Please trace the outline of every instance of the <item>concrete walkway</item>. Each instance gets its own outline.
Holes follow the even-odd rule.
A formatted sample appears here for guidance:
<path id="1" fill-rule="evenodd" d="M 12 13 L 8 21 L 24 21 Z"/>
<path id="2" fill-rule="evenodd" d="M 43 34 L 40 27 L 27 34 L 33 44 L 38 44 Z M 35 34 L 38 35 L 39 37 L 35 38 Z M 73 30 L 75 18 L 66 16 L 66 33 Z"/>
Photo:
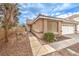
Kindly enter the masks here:
<path id="1" fill-rule="evenodd" d="M 53 43 L 49 44 L 50 46 L 57 50 L 59 50 L 70 46 L 74 44 L 79 43 L 79 34 L 75 34 L 71 35 L 65 35 L 68 37 L 73 38 L 71 39 L 66 40 Z"/>
<path id="2" fill-rule="evenodd" d="M 48 45 L 41 45 L 37 38 L 33 35 L 33 34 L 29 33 L 28 34 L 29 37 L 32 50 L 34 56 L 38 55 L 39 56 L 43 55 L 54 52 L 55 51 L 57 51 L 55 49 Z"/>

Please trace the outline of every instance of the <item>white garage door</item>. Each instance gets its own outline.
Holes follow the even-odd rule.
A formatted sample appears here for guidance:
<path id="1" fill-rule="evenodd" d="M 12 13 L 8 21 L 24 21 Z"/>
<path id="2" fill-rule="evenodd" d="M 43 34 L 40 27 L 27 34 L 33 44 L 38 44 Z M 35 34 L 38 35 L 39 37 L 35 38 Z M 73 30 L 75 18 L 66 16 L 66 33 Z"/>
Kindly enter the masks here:
<path id="1" fill-rule="evenodd" d="M 71 34 L 75 33 L 75 31 L 74 26 L 62 26 L 62 34 Z"/>

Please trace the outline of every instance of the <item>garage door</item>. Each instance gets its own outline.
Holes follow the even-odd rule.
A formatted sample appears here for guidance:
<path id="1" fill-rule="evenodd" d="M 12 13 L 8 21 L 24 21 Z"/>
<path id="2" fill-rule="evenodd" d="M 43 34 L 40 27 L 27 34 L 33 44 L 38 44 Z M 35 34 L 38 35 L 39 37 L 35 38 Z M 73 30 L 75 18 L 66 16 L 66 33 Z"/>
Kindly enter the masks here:
<path id="1" fill-rule="evenodd" d="M 62 26 L 62 34 L 71 34 L 75 33 L 75 30 L 74 26 Z"/>

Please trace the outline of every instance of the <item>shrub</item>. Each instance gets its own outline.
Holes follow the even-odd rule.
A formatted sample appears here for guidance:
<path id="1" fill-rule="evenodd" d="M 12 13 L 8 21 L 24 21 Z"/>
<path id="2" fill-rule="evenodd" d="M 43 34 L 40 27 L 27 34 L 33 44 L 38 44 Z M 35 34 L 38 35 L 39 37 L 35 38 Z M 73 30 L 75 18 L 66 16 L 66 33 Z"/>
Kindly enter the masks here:
<path id="1" fill-rule="evenodd" d="M 51 42 L 55 41 L 55 35 L 53 33 L 47 32 L 48 33 L 44 33 L 43 39 L 47 41 L 47 42 Z"/>

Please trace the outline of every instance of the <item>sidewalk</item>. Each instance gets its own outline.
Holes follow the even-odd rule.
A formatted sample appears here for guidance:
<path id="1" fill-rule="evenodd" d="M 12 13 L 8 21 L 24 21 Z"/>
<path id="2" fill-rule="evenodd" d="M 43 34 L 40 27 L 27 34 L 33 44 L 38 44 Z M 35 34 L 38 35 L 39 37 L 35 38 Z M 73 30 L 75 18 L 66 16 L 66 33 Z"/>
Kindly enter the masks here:
<path id="1" fill-rule="evenodd" d="M 53 52 L 57 51 L 55 49 L 48 45 L 44 45 L 40 44 L 40 43 L 34 35 L 30 33 L 28 33 L 29 38 L 32 50 L 34 56 L 37 56 L 35 55 L 40 56 Z"/>

